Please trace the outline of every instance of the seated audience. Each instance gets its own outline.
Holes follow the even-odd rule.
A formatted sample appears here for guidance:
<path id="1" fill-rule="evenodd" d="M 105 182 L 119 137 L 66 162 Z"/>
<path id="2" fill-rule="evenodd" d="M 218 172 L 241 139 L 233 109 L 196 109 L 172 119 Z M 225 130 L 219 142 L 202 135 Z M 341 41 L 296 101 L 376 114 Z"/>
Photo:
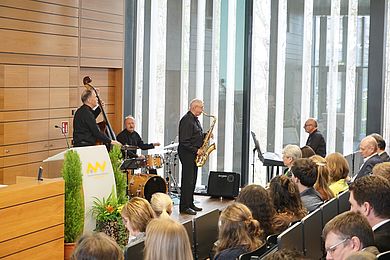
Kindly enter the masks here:
<path id="1" fill-rule="evenodd" d="M 286 176 L 275 176 L 270 182 L 269 188 L 268 192 L 269 192 L 272 203 L 276 212 L 273 222 L 274 230 L 275 233 L 280 233 L 286 229 L 289 225 L 291 223 L 302 219 L 307 213 L 306 209 L 303 206 L 299 193 L 298 188 L 294 182 Z"/>
<path id="2" fill-rule="evenodd" d="M 307 146 L 304 146 L 299 149 L 301 149 L 302 157 L 300 158 L 310 158 L 312 156 L 316 155 L 314 151 L 310 146 L 306 145 Z"/>
<path id="3" fill-rule="evenodd" d="M 292 166 L 294 161 L 297 159 L 302 158 L 302 153 L 300 148 L 296 145 L 290 145 L 290 144 L 285 146 L 282 152 L 282 156 L 284 165 L 288 168 L 287 169 L 285 172 L 285 176 L 286 175 L 291 178 L 291 174 L 290 170 Z"/>
<path id="4" fill-rule="evenodd" d="M 216 249 L 216 260 L 234 260 L 242 254 L 253 251 L 263 245 L 265 243 L 260 238 L 262 234 L 258 221 L 253 218 L 250 210 L 243 204 L 235 202 L 224 209 L 221 214 L 219 220 L 219 234 Z"/>
<path id="5" fill-rule="evenodd" d="M 292 178 L 293 182 L 297 184 L 304 207 L 310 212 L 313 211 L 321 205 L 323 201 L 319 193 L 313 187 L 317 179 L 317 171 L 316 164 L 309 159 L 303 158 L 295 161 L 291 169 L 292 171 Z"/>
<path id="6" fill-rule="evenodd" d="M 124 224 L 129 232 L 129 241 L 128 245 L 132 245 L 137 243 L 140 241 L 144 240 L 146 227 L 151 220 L 156 216 L 148 201 L 145 199 L 138 197 L 133 197 L 130 201 L 126 203 L 121 212 L 122 217 Z"/>
<path id="7" fill-rule="evenodd" d="M 368 137 L 363 138 L 361 142 L 360 143 L 360 152 L 363 158 L 363 163 L 358 173 L 353 177 L 352 181 L 367 175 L 371 175 L 372 173 L 372 168 L 377 164 L 382 162 L 382 160 L 378 154 L 377 155 L 378 147 L 377 143 L 375 139 L 375 138 L 371 136 L 366 136 Z"/>
<path id="8" fill-rule="evenodd" d="M 272 253 L 271 253 L 262 258 L 264 260 L 293 260 L 291 259 L 298 260 L 296 259 L 301 260 L 307 259 L 302 253 L 296 250 L 294 250 L 285 248 Z"/>
<path id="9" fill-rule="evenodd" d="M 188 235 L 183 225 L 170 218 L 156 218 L 150 222 L 146 229 L 144 260 L 183 260 L 185 259 L 192 260 L 193 258 L 191 247 L 189 240 Z"/>
<path id="10" fill-rule="evenodd" d="M 373 175 L 375 175 L 383 177 L 390 181 L 390 162 L 385 162 L 377 164 L 376 164 L 373 169 Z"/>
<path id="11" fill-rule="evenodd" d="M 390 183 L 382 177 L 378 176 L 366 176 L 356 180 L 350 186 L 350 196 L 349 201 L 351 205 L 351 211 L 359 212 L 366 218 L 374 233 L 375 243 L 376 246 L 380 252 L 384 252 L 390 250 Z"/>
<path id="12" fill-rule="evenodd" d="M 124 255 L 121 249 L 117 244 L 114 239 L 101 232 L 97 233 L 88 233 L 81 236 L 77 242 L 75 249 L 71 257 L 71 260 L 85 260 L 89 259 L 98 260 L 105 260 L 109 259 L 122 260 L 124 259 Z"/>
<path id="13" fill-rule="evenodd" d="M 332 192 L 333 192 L 334 196 L 336 196 L 340 193 L 348 189 L 347 179 L 348 177 L 349 170 L 349 166 L 347 161 L 342 154 L 338 153 L 332 153 L 328 155 L 327 155 L 325 159 L 326 159 L 328 168 L 329 169 L 330 179 L 330 183 L 329 187 Z"/>
<path id="14" fill-rule="evenodd" d="M 390 162 L 390 157 L 385 150 L 386 146 L 386 143 L 382 136 L 376 133 L 374 133 L 370 135 L 373 137 L 374 137 L 377 142 L 378 147 L 378 151 L 377 152 L 380 157 L 381 158 L 383 162 Z"/>
<path id="15" fill-rule="evenodd" d="M 248 185 L 241 190 L 236 200 L 236 201 L 245 205 L 251 210 L 253 216 L 259 223 L 264 235 L 263 239 L 264 241 L 268 235 L 274 234 L 272 223 L 274 217 L 276 213 L 268 193 L 262 186 L 253 184 L 252 185 Z"/>
<path id="16" fill-rule="evenodd" d="M 376 255 L 379 253 L 377 249 L 374 245 L 374 236 L 371 227 L 365 218 L 359 213 L 349 211 L 340 214 L 335 217 L 326 224 L 323 230 L 323 238 L 325 241 L 326 259 L 345 259 L 354 252 L 361 251 L 370 252 Z"/>
<path id="17" fill-rule="evenodd" d="M 354 252 L 349 255 L 349 256 L 344 259 L 346 260 L 376 260 L 377 258 L 375 254 L 370 252 L 362 251 L 357 251 L 359 252 Z"/>
<path id="18" fill-rule="evenodd" d="M 152 195 L 150 203 L 152 208 L 154 211 L 157 217 L 169 217 L 172 213 L 173 208 L 173 204 L 172 200 L 169 195 L 165 194 L 166 193 L 157 192 Z"/>
<path id="19" fill-rule="evenodd" d="M 321 196 L 321 197 L 323 201 L 327 201 L 334 197 L 333 192 L 330 190 L 329 185 L 329 169 L 328 169 L 326 160 L 322 157 L 318 155 L 313 156 L 309 158 L 317 165 L 317 179 L 315 184 L 314 185 L 315 190 L 317 190 Z"/>

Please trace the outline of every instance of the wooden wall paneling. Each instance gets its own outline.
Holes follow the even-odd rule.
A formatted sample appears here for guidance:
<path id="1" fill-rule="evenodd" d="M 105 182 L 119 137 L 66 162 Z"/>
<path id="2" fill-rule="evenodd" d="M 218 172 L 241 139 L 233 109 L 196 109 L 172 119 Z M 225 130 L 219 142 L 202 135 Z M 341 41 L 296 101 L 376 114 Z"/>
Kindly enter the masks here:
<path id="1" fill-rule="evenodd" d="M 11 257 L 19 257 L 18 252 L 23 251 L 29 248 L 33 248 L 39 246 L 40 243 L 47 243 L 52 242 L 53 238 L 63 239 L 64 225 L 60 223 L 60 225 L 55 226 L 30 234 L 17 238 L 0 243 L 0 258 L 8 255 L 17 254 Z M 44 255 L 47 260 L 48 255 Z M 31 255 L 26 258 L 31 259 Z M 52 259 L 60 259 L 58 258 L 49 258 Z M 48 253 L 50 252 L 45 252 Z"/>
<path id="2" fill-rule="evenodd" d="M 63 250 L 59 250 L 59 248 L 63 248 L 64 243 L 63 238 L 59 238 L 50 242 L 31 248 L 9 256 L 4 258 L 4 260 L 14 260 L 27 259 L 31 260 L 52 259 L 64 259 L 64 252 Z"/>
<path id="3" fill-rule="evenodd" d="M 24 88 L 27 86 L 28 80 L 28 69 L 26 66 L 10 65 L 5 65 L 4 68 L 4 85 L 5 87 L 18 88 L 16 87 Z M 3 37 L 3 36 L 0 30 L 0 35 L 2 35 L 2 39 Z M 3 39 L 0 41 L 0 45 L 2 41 L 3 43 Z M 0 51 L 4 51 L 1 49 L 0 47 Z"/>
<path id="4" fill-rule="evenodd" d="M 123 69 L 115 69 L 115 78 L 116 86 L 114 94 L 115 98 L 114 107 L 114 113 L 117 118 L 115 122 L 115 126 L 114 128 L 120 131 L 121 131 L 123 127 L 123 123 L 125 115 L 123 113 L 124 109 L 123 108 L 123 101 L 124 103 L 123 96 L 124 95 L 123 88 Z"/>
<path id="5" fill-rule="evenodd" d="M 14 110 L 27 109 L 28 105 L 27 97 L 26 93 L 26 89 L 20 88 L 14 88 L 8 87 L 3 89 L 3 94 L 4 100 L 3 109 L 6 110 Z"/>
<path id="6" fill-rule="evenodd" d="M 65 6 L 75 7 L 78 8 L 79 6 L 79 0 L 45 0 L 45 2 L 57 4 Z"/>
<path id="7" fill-rule="evenodd" d="M 81 28 L 81 35 L 83 38 L 102 39 L 106 39 L 114 41 L 123 42 L 123 32 L 107 31 L 97 30 L 95 29 Z"/>
<path id="8" fill-rule="evenodd" d="M 76 57 L 49 56 L 36 55 L 26 54 L 4 53 L 0 53 L 0 58 L 1 62 L 9 64 L 29 65 L 32 64 L 36 65 L 59 66 L 77 66 L 78 62 L 78 58 Z"/>
<path id="9" fill-rule="evenodd" d="M 31 11 L 27 8 L 21 9 L 3 6 L 0 6 L 0 16 L 3 17 L 12 19 L 30 21 L 46 23 L 72 27 L 78 27 L 78 16 L 70 16 L 62 15 L 58 13 L 57 14 L 53 14 L 42 12 Z M 18 2 L 17 0 L 12 2 Z"/>
<path id="10" fill-rule="evenodd" d="M 8 156 L 4 157 L 3 160 L 3 167 L 8 167 L 21 165 L 25 164 L 28 160 L 26 159 L 28 158 L 27 154 L 18 154 L 20 155 Z"/>
<path id="11" fill-rule="evenodd" d="M 113 23 L 106 20 L 97 20 L 85 19 L 85 17 L 82 17 L 81 22 L 81 28 L 84 29 L 91 29 L 99 31 L 107 31 L 119 33 L 124 33 L 124 27 L 123 23 Z M 85 35 L 81 34 L 81 37 L 85 37 Z M 123 42 L 123 38 L 119 40 Z M 117 18 L 122 18 L 123 20 L 123 17 L 119 17 Z"/>
<path id="12" fill-rule="evenodd" d="M 51 109 L 58 108 L 68 108 L 69 106 L 69 88 L 50 88 L 50 107 Z"/>
<path id="13" fill-rule="evenodd" d="M 1 146 L 0 151 L 0 157 L 5 156 L 11 156 L 26 153 L 27 151 L 27 144 L 19 144 L 15 145 L 7 145 Z"/>
<path id="14" fill-rule="evenodd" d="M 122 68 L 123 66 L 123 60 L 119 60 L 95 58 L 88 58 L 82 57 L 80 60 L 80 64 L 83 66 L 91 67 L 108 68 L 106 67 L 115 68 Z"/>
<path id="15" fill-rule="evenodd" d="M 50 85 L 50 67 L 46 66 L 28 66 L 28 87 L 36 87 L 40 88 L 45 87 L 49 87 Z"/>
<path id="16" fill-rule="evenodd" d="M 26 112 L 28 116 L 28 120 L 35 120 L 48 119 L 49 117 L 49 110 L 47 109 L 42 109 L 38 110 L 27 110 Z"/>
<path id="17" fill-rule="evenodd" d="M 4 128 L 4 135 L 3 144 L 15 144 L 26 143 L 28 140 L 28 134 L 26 134 L 26 133 L 28 129 L 28 123 L 25 121 L 18 121 L 20 122 L 0 123 L 0 127 L 2 125 Z"/>
<path id="18" fill-rule="evenodd" d="M 23 165 L 21 165 L 9 167 L 4 167 L 3 170 L 3 178 L 2 183 L 8 185 L 17 183 L 16 182 L 16 176 L 23 176 L 26 174 L 27 170 L 27 165 L 25 164 Z"/>
<path id="19" fill-rule="evenodd" d="M 49 120 L 35 120 L 33 121 L 28 121 L 27 128 L 26 130 L 28 134 L 27 133 L 28 140 L 32 142 L 37 141 L 43 141 L 48 139 L 48 126 Z"/>
<path id="20" fill-rule="evenodd" d="M 27 152 L 29 153 L 33 153 L 45 150 L 48 150 L 49 146 L 48 140 L 41 140 L 43 141 L 33 142 L 29 142 L 27 145 Z"/>
<path id="21" fill-rule="evenodd" d="M 78 8 L 76 7 L 69 7 L 61 5 L 49 3 L 35 1 L 27 0 L 21 0 L 17 1 L 11 0 L 2 0 L 2 5 L 5 6 L 18 9 L 27 10 L 49 14 L 55 14 L 67 16 L 72 17 L 78 17 Z"/>
<path id="22" fill-rule="evenodd" d="M 63 223 L 64 209 L 64 195 L 60 195 L 49 198 L 35 201 L 8 208 L 4 208 L 0 210 L 0 219 L 2 219 L 2 231 L 0 235 L 0 241 L 2 241 L 6 238 L 13 238 L 39 230 L 54 226 Z M 37 209 L 42 210 L 46 213 L 41 215 L 37 219 Z"/>
<path id="23" fill-rule="evenodd" d="M 50 106 L 50 101 L 49 88 L 39 88 L 35 87 L 33 88 L 28 88 L 28 89 L 24 91 L 27 92 L 28 105 L 27 108 L 30 109 L 48 109 Z M 22 95 L 26 96 L 25 93 Z"/>
<path id="24" fill-rule="evenodd" d="M 120 1 L 102 0 L 81 0 L 81 5 L 82 9 L 86 9 L 100 12 L 105 13 L 115 14 L 119 15 L 123 15 L 124 9 L 124 1 Z"/>
<path id="25" fill-rule="evenodd" d="M 50 67 L 50 86 L 51 88 L 56 87 L 69 87 L 70 78 L 69 73 L 69 68 L 65 67 Z"/>
<path id="26" fill-rule="evenodd" d="M 123 14 L 114 14 L 105 12 L 97 11 L 86 9 L 81 9 L 81 17 L 84 19 L 100 21 L 103 21 L 116 24 L 123 25 L 124 23 L 124 19 Z"/>
<path id="27" fill-rule="evenodd" d="M 93 39 L 83 38 L 81 40 L 81 56 L 84 58 L 92 58 L 111 59 L 115 59 L 122 60 L 123 54 L 123 49 L 124 45 L 123 42 L 119 42 L 106 40 Z"/>

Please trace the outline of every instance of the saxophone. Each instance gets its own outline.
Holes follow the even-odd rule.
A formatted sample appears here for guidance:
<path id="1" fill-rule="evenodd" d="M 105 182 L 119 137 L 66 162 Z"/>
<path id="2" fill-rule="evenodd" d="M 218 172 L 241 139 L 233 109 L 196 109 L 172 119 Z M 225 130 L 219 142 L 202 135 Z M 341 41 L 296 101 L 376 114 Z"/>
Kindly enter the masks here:
<path id="1" fill-rule="evenodd" d="M 209 145 L 209 143 L 213 129 L 217 120 L 217 119 L 215 116 L 206 114 L 207 113 L 203 112 L 204 115 L 208 117 L 212 117 L 213 119 L 210 128 L 207 133 L 203 141 L 203 143 L 201 147 L 198 149 L 201 149 L 203 151 L 203 155 L 197 155 L 195 161 L 197 167 L 202 167 L 205 163 L 208 158 L 209 154 L 214 150 L 216 149 L 216 147 L 215 143 Z"/>

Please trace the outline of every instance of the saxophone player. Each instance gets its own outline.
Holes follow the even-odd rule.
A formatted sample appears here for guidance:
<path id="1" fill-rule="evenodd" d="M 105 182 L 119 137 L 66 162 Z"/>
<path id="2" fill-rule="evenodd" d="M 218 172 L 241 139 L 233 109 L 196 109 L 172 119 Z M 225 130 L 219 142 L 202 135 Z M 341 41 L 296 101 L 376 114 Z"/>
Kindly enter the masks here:
<path id="1" fill-rule="evenodd" d="M 205 134 L 197 117 L 202 114 L 204 107 L 203 101 L 199 99 L 195 99 L 190 102 L 189 110 L 181 119 L 179 125 L 179 141 L 178 152 L 180 161 L 182 165 L 181 182 L 180 213 L 194 215 L 196 215 L 196 211 L 201 211 L 202 209 L 194 205 L 194 191 L 196 183 L 198 167 L 196 165 L 195 160 L 197 155 L 203 155 L 204 151 L 199 149 L 202 145 Z"/>

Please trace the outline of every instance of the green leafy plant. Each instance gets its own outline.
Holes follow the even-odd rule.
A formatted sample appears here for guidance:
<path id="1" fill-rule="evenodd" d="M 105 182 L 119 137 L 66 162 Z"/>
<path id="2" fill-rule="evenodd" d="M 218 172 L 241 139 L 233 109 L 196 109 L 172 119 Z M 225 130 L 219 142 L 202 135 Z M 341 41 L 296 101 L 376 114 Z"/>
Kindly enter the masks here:
<path id="1" fill-rule="evenodd" d="M 65 184 L 65 216 L 64 239 L 66 243 L 74 243 L 78 238 L 82 234 L 84 225 L 84 200 L 82 186 L 82 165 L 79 156 L 77 152 L 72 150 L 68 150 L 65 154 L 64 160 L 63 167 L 61 171 Z"/>
<path id="2" fill-rule="evenodd" d="M 124 205 L 119 202 L 115 195 L 114 188 L 110 195 L 106 198 L 98 199 L 100 198 L 95 198 L 92 208 L 92 213 L 96 220 L 96 227 L 95 231 L 102 232 L 112 237 L 116 240 L 119 245 L 124 246 L 127 244 L 128 236 L 127 231 L 122 221 L 120 213 Z"/>
<path id="3" fill-rule="evenodd" d="M 110 159 L 113 169 L 115 179 L 116 187 L 116 195 L 118 203 L 123 204 L 127 203 L 126 186 L 126 173 L 124 173 L 120 170 L 120 166 L 122 161 L 122 154 L 121 150 L 119 146 L 114 145 L 110 152 L 109 153 Z"/>

